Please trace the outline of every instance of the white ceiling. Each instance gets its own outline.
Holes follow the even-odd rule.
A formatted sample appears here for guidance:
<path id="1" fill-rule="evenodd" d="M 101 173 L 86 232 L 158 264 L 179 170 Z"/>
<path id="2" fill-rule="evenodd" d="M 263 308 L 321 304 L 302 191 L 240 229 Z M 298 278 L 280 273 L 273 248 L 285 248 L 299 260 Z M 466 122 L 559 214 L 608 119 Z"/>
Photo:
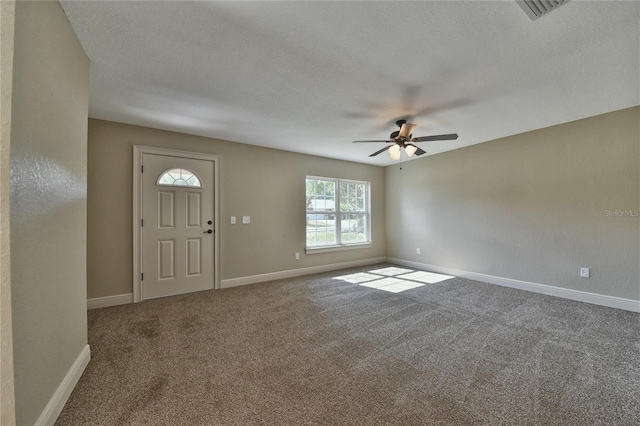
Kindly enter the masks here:
<path id="1" fill-rule="evenodd" d="M 458 141 L 420 143 L 421 148 L 432 154 L 640 104 L 640 2 L 571 1 L 533 22 L 514 1 L 334 2 L 133 2 L 61 1 L 64 9 L 91 62 L 90 89 L 90 117 L 347 160 L 380 165 L 393 164 L 386 152 L 372 159 L 367 156 L 385 145 L 379 144 L 351 144 L 352 139 L 386 139 L 395 128 L 395 119 L 408 117 L 418 125 L 413 136 L 459 133 Z"/>

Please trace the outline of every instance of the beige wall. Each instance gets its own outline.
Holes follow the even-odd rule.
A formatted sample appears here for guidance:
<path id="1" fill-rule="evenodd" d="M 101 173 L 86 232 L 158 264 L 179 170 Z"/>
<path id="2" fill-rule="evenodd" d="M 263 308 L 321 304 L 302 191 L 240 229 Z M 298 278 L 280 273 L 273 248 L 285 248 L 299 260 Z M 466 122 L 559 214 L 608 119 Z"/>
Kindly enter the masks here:
<path id="1" fill-rule="evenodd" d="M 9 245 L 10 226 L 9 214 L 10 174 L 11 103 L 13 80 L 13 66 L 15 15 L 15 1 L 0 1 L 0 8 L 1 49 L 0 54 L 0 118 L 1 122 L 0 139 L 0 425 L 15 425 L 15 415 L 12 326 L 11 315 L 10 243 Z"/>
<path id="2" fill-rule="evenodd" d="M 443 267 L 612 296 L 640 300 L 639 251 L 639 145 L 639 108 L 635 107 L 444 153 L 386 168 L 386 212 L 387 256 Z M 591 267 L 591 279 L 579 278 L 579 267 Z M 416 255 L 416 247 L 422 248 L 422 255 Z"/>
<path id="3" fill-rule="evenodd" d="M 92 298 L 131 293 L 133 264 L 132 241 L 132 150 L 134 145 L 160 147 L 221 155 L 220 200 L 221 206 L 220 263 L 221 280 L 323 265 L 381 257 L 385 256 L 384 213 L 384 168 L 334 160 L 172 132 L 91 119 L 89 123 L 88 184 L 88 297 Z M 373 248 L 309 255 L 305 255 L 305 175 L 326 176 L 370 181 L 372 185 Z M 241 216 L 251 216 L 251 225 L 240 225 Z M 238 217 L 239 224 L 231 225 L 228 218 L 233 215 Z M 301 260 L 294 260 L 295 251 L 301 254 Z"/>
<path id="4" fill-rule="evenodd" d="M 34 424 L 87 343 L 86 297 L 86 156 L 89 62 L 58 2 L 21 2 L 15 4 L 15 49 L 13 78 L 13 102 L 11 128 L 10 240 L 11 248 L 11 278 L 16 417 L 19 425 Z"/>

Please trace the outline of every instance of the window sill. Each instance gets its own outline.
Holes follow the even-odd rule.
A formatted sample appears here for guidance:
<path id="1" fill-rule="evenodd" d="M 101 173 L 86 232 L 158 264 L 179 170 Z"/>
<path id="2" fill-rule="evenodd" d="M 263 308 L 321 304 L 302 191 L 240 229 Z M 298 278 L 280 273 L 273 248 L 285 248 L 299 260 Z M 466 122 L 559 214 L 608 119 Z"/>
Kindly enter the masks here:
<path id="1" fill-rule="evenodd" d="M 370 248 L 372 247 L 372 243 L 368 242 L 367 243 L 349 244 L 341 245 L 325 246 L 317 247 L 305 248 L 306 255 L 324 253 L 338 251 L 350 250 Z"/>

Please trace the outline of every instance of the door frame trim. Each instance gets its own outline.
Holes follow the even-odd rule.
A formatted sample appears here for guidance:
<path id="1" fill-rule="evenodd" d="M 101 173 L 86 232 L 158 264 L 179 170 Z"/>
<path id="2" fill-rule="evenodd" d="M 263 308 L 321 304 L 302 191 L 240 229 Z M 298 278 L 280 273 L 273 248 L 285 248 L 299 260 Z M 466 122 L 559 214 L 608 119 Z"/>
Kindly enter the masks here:
<path id="1" fill-rule="evenodd" d="M 142 282 L 141 278 L 142 240 L 141 224 L 142 206 L 142 186 L 141 171 L 143 154 L 153 154 L 181 158 L 212 161 L 214 165 L 214 289 L 220 289 L 220 234 L 220 173 L 221 157 L 217 155 L 145 146 L 133 145 L 133 152 L 133 274 L 133 303 L 142 302 Z"/>

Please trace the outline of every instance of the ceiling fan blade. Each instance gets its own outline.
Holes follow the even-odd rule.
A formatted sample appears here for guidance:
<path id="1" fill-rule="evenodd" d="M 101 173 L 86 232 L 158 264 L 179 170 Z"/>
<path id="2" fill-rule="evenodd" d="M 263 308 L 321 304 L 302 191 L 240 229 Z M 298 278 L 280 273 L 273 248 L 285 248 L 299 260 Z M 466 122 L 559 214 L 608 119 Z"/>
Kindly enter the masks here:
<path id="1" fill-rule="evenodd" d="M 416 124 L 407 123 L 403 123 L 399 133 L 399 137 L 409 138 L 413 130 L 416 126 Z"/>
<path id="2" fill-rule="evenodd" d="M 391 146 L 387 146 L 383 148 L 370 155 L 369 156 L 369 157 L 373 157 L 378 155 L 383 152 L 388 150 L 390 147 Z"/>
<path id="3" fill-rule="evenodd" d="M 418 147 L 414 155 L 419 156 L 427 153 L 425 152 L 427 151 L 425 151 Z"/>
<path id="4" fill-rule="evenodd" d="M 458 136 L 457 134 L 447 134 L 443 135 L 439 135 L 429 136 L 420 137 L 412 139 L 412 142 L 423 142 L 430 141 L 451 140 L 455 140 L 459 137 Z"/>
<path id="5" fill-rule="evenodd" d="M 394 141 L 384 140 L 360 140 L 356 141 L 351 142 L 353 143 L 391 143 Z"/>

